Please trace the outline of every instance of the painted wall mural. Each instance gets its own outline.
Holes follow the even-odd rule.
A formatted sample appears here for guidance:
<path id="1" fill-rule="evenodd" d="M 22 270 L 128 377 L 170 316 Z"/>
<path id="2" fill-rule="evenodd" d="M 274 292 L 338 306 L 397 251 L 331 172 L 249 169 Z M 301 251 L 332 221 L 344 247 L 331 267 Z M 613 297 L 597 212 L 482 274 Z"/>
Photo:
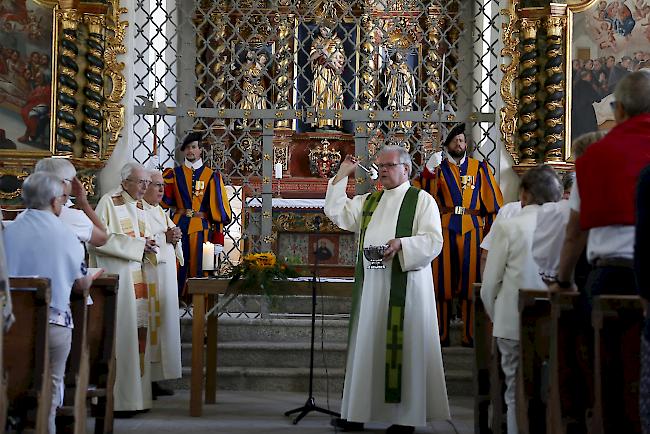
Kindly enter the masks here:
<path id="1" fill-rule="evenodd" d="M 52 9 L 41 6 L 30 0 L 0 0 L 0 149 L 10 150 L 41 151 L 49 151 L 51 90 L 52 70 L 51 66 L 52 46 Z"/>

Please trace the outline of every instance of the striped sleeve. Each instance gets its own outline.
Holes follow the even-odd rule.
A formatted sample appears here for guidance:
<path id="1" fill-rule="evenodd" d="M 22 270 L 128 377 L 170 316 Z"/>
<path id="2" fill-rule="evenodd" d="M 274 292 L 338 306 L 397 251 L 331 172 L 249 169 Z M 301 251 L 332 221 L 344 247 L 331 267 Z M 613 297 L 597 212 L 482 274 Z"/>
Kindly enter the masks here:
<path id="1" fill-rule="evenodd" d="M 487 232 L 503 203 L 503 197 L 498 184 L 496 181 L 492 172 L 484 160 L 480 165 L 479 171 L 481 179 L 480 181 L 481 189 L 480 193 L 481 197 L 481 208 L 482 212 L 485 216 L 485 227 Z"/>
<path id="2" fill-rule="evenodd" d="M 213 182 L 210 183 L 210 212 L 213 221 L 226 225 L 230 223 L 232 218 L 231 210 L 228 197 L 228 194 L 221 175 L 219 171 L 215 171 L 213 175 Z"/>

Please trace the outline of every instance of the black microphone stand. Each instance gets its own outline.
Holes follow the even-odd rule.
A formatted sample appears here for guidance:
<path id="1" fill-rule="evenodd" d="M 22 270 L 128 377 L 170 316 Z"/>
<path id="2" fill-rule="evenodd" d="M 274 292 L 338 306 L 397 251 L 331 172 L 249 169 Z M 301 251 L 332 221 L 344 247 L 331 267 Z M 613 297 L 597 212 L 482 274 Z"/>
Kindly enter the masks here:
<path id="1" fill-rule="evenodd" d="M 316 321 L 316 294 L 318 271 L 318 263 L 319 259 L 327 259 L 331 256 L 331 252 L 325 247 L 317 247 L 314 252 L 314 264 L 312 280 L 312 300 L 311 323 L 311 336 L 310 359 L 309 382 L 309 394 L 305 404 L 301 407 L 290 410 L 284 413 L 285 416 L 289 416 L 294 413 L 299 413 L 297 417 L 291 422 L 295 425 L 310 412 L 315 411 L 337 417 L 340 417 L 340 414 L 330 410 L 322 408 L 317 406 L 313 394 L 313 379 L 314 357 L 315 319 Z M 314 219 L 315 233 L 319 234 L 320 230 L 321 218 L 317 215 Z"/>

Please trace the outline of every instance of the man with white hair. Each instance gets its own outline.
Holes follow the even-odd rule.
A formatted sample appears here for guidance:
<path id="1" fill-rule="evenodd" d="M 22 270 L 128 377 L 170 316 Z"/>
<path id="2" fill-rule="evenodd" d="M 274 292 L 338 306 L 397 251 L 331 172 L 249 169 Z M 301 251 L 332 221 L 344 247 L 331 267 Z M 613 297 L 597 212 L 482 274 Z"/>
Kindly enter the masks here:
<path id="1" fill-rule="evenodd" d="M 336 176 L 329 181 L 324 212 L 340 228 L 357 233 L 359 237 L 346 368 L 341 414 L 342 418 L 333 420 L 333 425 L 344 430 L 362 430 L 365 422 L 382 422 L 390 424 L 386 434 L 411 434 L 416 426 L 424 426 L 432 420 L 446 420 L 450 418 L 440 344 L 437 327 L 435 296 L 431 274 L 431 261 L 442 251 L 443 237 L 439 210 L 433 197 L 409 185 L 410 155 L 401 146 L 384 146 L 377 157 L 380 179 L 384 189 L 374 193 L 347 198 L 346 191 L 349 177 L 354 175 L 358 162 L 351 154 L 343 161 Z M 363 250 L 371 246 L 386 246 L 383 256 L 384 269 L 371 268 Z"/>
<path id="2" fill-rule="evenodd" d="M 91 285 L 92 277 L 87 274 L 83 247 L 73 232 L 56 217 L 60 214 L 66 199 L 59 177 L 49 173 L 34 173 L 25 180 L 22 186 L 22 197 L 27 210 L 19 215 L 4 231 L 4 242 L 7 249 L 11 254 L 7 256 L 7 271 L 10 276 L 39 276 L 49 278 L 51 282 L 51 299 L 49 309 L 48 345 L 53 398 L 49 418 L 49 434 L 56 434 L 55 421 L 56 408 L 62 404 L 65 367 L 71 345 L 73 323 L 69 303 L 71 290 L 83 291 Z"/>
<path id="3" fill-rule="evenodd" d="M 95 246 L 101 246 L 106 242 L 107 238 L 106 231 L 94 210 L 87 199 L 87 194 L 83 185 L 76 176 L 76 170 L 72 163 L 67 159 L 59 158 L 43 158 L 36 164 L 34 172 L 46 172 L 54 175 L 63 182 L 64 193 L 68 198 L 59 216 L 62 221 L 67 224 L 82 242 L 87 242 Z M 75 197 L 75 204 L 79 209 L 72 208 L 73 204 L 69 198 L 71 195 Z"/>
<path id="4" fill-rule="evenodd" d="M 116 348 L 116 377 L 114 391 L 114 408 L 118 416 L 131 416 L 139 411 L 151 408 L 150 354 L 147 347 L 150 318 L 149 307 L 149 284 L 155 284 L 155 276 L 147 276 L 144 271 L 143 262 L 155 263 L 155 254 L 158 247 L 150 232 L 142 199 L 151 181 L 151 175 L 142 165 L 135 163 L 127 163 L 121 170 L 122 183 L 120 187 L 104 195 L 97 205 L 96 212 L 108 231 L 108 242 L 104 245 L 90 250 L 92 263 L 110 273 L 119 274 L 119 285 L 117 309 Z"/>
<path id="5" fill-rule="evenodd" d="M 154 400 L 158 395 L 172 395 L 173 391 L 159 386 L 158 381 L 180 378 L 182 374 L 181 356 L 180 325 L 178 313 L 177 269 L 176 265 L 177 259 L 181 266 L 184 260 L 181 242 L 182 232 L 168 216 L 159 204 L 163 198 L 165 185 L 161 172 L 152 169 L 151 174 L 151 182 L 145 194 L 143 203 L 151 230 L 152 235 L 160 249 L 156 254 L 157 264 L 155 268 L 157 279 L 157 292 L 148 294 L 153 301 L 152 305 L 158 306 L 157 313 L 150 325 L 151 364 L 152 391 Z"/>

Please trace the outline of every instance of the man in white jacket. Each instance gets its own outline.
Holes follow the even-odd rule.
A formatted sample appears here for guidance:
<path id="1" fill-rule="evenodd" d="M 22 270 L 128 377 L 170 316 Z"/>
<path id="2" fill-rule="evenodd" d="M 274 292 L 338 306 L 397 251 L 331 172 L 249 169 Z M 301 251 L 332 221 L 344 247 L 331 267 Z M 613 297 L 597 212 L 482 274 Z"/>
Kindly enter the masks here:
<path id="1" fill-rule="evenodd" d="M 519 289 L 543 289 L 547 288 L 538 271 L 538 267 L 533 258 L 532 243 L 539 208 L 543 203 L 559 201 L 562 195 L 562 186 L 559 178 L 551 167 L 543 165 L 530 169 L 522 178 L 520 194 L 522 209 L 518 215 L 495 223 L 491 229 L 493 236 L 486 264 L 481 291 L 481 298 L 488 314 L 493 322 L 493 334 L 497 339 L 497 343 L 501 356 L 501 363 L 506 379 L 505 401 L 507 405 L 507 420 L 508 434 L 518 434 L 515 405 L 515 382 L 519 361 L 519 320 L 518 299 Z"/>

